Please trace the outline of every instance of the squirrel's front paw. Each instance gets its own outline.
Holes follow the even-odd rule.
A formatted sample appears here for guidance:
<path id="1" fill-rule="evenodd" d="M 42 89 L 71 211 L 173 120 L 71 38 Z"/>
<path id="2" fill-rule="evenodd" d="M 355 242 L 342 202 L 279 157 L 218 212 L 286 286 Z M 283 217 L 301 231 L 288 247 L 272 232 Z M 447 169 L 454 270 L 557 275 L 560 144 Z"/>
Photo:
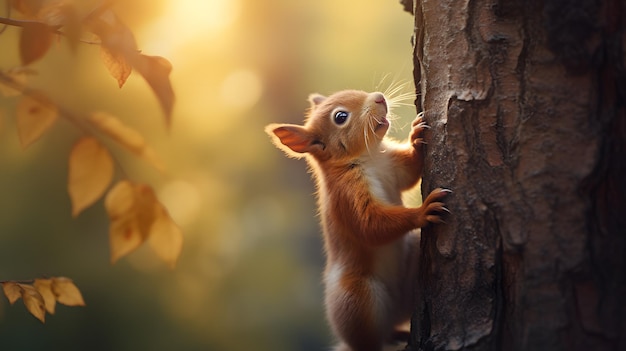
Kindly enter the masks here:
<path id="1" fill-rule="evenodd" d="M 420 207 L 419 226 L 421 227 L 425 226 L 429 223 L 445 223 L 441 217 L 441 215 L 445 212 L 449 213 L 450 211 L 446 208 L 444 203 L 441 200 L 446 196 L 452 192 L 450 189 L 437 188 L 430 193 L 423 202 L 422 206 Z"/>
<path id="2" fill-rule="evenodd" d="M 423 119 L 423 112 L 420 112 L 417 117 L 412 123 L 412 130 L 410 136 L 410 140 L 411 144 L 415 147 L 419 147 L 425 143 L 423 139 L 423 134 L 425 129 L 429 129 L 430 128 Z"/>

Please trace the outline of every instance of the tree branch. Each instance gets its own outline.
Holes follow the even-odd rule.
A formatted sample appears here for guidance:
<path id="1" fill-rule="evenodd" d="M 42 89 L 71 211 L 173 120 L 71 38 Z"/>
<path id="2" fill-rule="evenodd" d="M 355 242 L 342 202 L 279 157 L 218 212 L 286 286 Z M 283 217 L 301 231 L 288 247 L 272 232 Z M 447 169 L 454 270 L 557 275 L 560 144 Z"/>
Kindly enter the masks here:
<path id="1" fill-rule="evenodd" d="M 97 139 L 104 145 L 106 145 L 101 136 L 93 131 L 81 121 L 84 118 L 81 118 L 61 106 L 42 97 L 37 91 L 26 86 L 15 80 L 9 75 L 4 72 L 0 71 L 0 83 L 10 87 L 31 98 L 35 100 L 39 103 L 48 108 L 55 107 L 58 109 L 59 116 L 63 117 L 67 121 L 79 130 L 85 135 L 93 136 Z M 113 159 L 124 178 L 128 178 L 125 170 L 120 160 L 111 153 Z"/>
<path id="2" fill-rule="evenodd" d="M 59 111 L 59 115 L 63 116 L 71 123 L 84 133 L 88 135 L 93 134 L 89 129 L 79 122 L 79 118 L 75 116 L 71 113 L 65 109 L 44 99 L 34 90 L 28 87 L 23 85 L 15 80 L 10 76 L 5 73 L 0 71 L 0 82 L 18 91 L 24 95 L 28 96 L 35 100 L 39 103 L 45 106 L 50 107 L 50 105 L 54 105 Z"/>
<path id="3" fill-rule="evenodd" d="M 10 17 L 11 13 L 11 8 L 12 10 L 11 3 L 12 2 L 7 1 L 5 2 L 6 8 L 6 16 Z M 5 24 L 0 30 L 0 34 L 4 33 L 4 32 L 8 27 L 9 26 Z"/>
<path id="4" fill-rule="evenodd" d="M 9 26 L 23 27 L 21 28 L 31 25 L 45 25 L 51 29 L 51 31 L 52 31 L 59 34 L 63 34 L 64 33 L 58 31 L 58 29 L 62 26 L 51 26 L 45 23 L 39 21 L 27 20 L 19 20 L 11 18 L 4 17 L 0 17 L 0 24 L 11 25 Z"/>
<path id="5" fill-rule="evenodd" d="M 45 23 L 39 21 L 29 20 L 19 20 L 11 18 L 5 17 L 0 17 L 0 24 L 4 24 L 5 26 L 0 32 L 0 34 L 5 30 L 7 25 L 8 26 L 20 27 L 23 28 L 30 25 L 43 25 L 50 29 L 50 32 L 62 36 L 67 37 L 67 34 L 60 30 L 61 25 L 57 26 L 52 26 Z M 101 45 L 101 42 L 92 41 L 81 39 L 79 41 L 86 44 L 93 45 Z"/>

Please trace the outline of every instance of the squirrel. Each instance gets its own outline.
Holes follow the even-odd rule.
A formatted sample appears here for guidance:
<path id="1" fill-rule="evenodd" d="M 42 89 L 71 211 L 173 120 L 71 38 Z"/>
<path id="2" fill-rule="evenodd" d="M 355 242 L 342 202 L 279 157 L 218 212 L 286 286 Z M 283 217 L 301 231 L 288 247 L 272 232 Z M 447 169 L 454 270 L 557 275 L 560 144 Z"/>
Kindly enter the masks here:
<path id="1" fill-rule="evenodd" d="M 291 157 L 300 158 L 305 157 L 317 182 L 319 210 L 327 260 L 324 275 L 326 316 L 332 329 L 339 342 L 334 351 L 379 351 L 398 334 L 397 328 L 409 321 L 414 299 L 414 284 L 419 253 L 419 229 L 430 223 L 442 223 L 441 213 L 449 212 L 441 200 L 451 191 L 439 188 L 432 191 L 418 208 L 403 207 L 401 193 L 415 186 L 421 178 L 423 167 L 423 133 L 427 126 L 421 114 L 414 120 L 408 142 L 400 143 L 385 137 L 390 126 L 387 101 L 383 93 L 344 89 L 327 97 L 319 94 L 311 94 L 309 100 L 311 105 L 304 125 L 288 124 L 270 124 L 265 129 L 277 147 Z"/>

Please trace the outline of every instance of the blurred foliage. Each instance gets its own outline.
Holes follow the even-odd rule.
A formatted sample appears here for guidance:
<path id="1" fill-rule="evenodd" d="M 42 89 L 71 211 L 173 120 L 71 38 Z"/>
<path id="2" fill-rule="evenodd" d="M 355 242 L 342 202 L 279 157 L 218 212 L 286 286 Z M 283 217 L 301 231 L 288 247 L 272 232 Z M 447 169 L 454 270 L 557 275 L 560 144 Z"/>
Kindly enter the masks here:
<path id="1" fill-rule="evenodd" d="M 141 133 L 167 166 L 164 174 L 124 152 L 118 155 L 127 175 L 153 185 L 159 199 L 184 231 L 185 243 L 175 271 L 155 259 L 153 251 L 144 248 L 110 266 L 107 221 L 102 200 L 72 219 L 70 200 L 65 186 L 68 174 L 68 154 L 80 133 L 60 121 L 45 136 L 23 151 L 14 125 L 14 100 L 0 99 L 0 280 L 20 280 L 43 276 L 69 276 L 81 289 L 87 308 L 70 308 L 60 305 L 43 326 L 20 306 L 0 300 L 0 338 L 3 350 L 308 350 L 325 349 L 330 342 L 323 314 L 321 275 L 323 257 L 312 186 L 304 162 L 287 159 L 271 145 L 262 128 L 270 122 L 302 122 L 309 92 L 329 93 L 346 88 L 382 91 L 395 80 L 411 81 L 411 17 L 393 0 L 375 0 L 365 5 L 354 0 L 305 2 L 285 0 L 135 0 L 115 2 L 115 11 L 133 31 L 140 51 L 169 58 L 173 68 L 170 78 L 177 97 L 169 130 L 163 125 L 161 106 L 141 76 L 131 75 L 121 90 L 104 66 L 93 64 L 101 58 L 97 45 L 78 45 L 74 51 L 63 41 L 54 42 L 45 58 L 31 65 L 40 72 L 29 84 L 46 91 L 51 98 L 79 115 L 105 109 Z M 396 112 L 403 118 L 395 122 L 397 136 L 404 136 L 416 110 L 408 108 Z M 1 50 L 0 67 L 4 69 L 20 64 L 18 50 Z M 15 48 L 18 44 L 18 30 L 9 26 L 0 37 L 2 48 Z"/>

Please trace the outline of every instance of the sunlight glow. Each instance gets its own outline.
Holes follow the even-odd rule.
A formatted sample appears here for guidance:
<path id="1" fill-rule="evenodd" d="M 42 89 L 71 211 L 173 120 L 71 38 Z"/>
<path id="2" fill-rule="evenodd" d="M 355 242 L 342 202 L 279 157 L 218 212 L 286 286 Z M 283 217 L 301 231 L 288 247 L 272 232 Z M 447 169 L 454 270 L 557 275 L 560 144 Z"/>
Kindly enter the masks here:
<path id="1" fill-rule="evenodd" d="M 200 208 L 201 200 L 198 190 L 194 185 L 183 181 L 177 180 L 166 185 L 160 192 L 159 196 L 168 209 L 173 219 L 180 225 L 185 225 L 190 223 L 196 216 Z"/>
<path id="2" fill-rule="evenodd" d="M 154 54 L 165 56 L 172 60 L 180 48 L 190 43 L 223 34 L 225 30 L 234 25 L 241 11 L 241 5 L 240 0 L 178 0 L 176 1 L 168 1 L 162 16 L 144 29 L 144 36 L 150 39 L 143 44 L 143 49 Z"/>
<path id="3" fill-rule="evenodd" d="M 222 30 L 232 24 L 238 17 L 240 10 L 240 2 L 236 0 L 205 0 L 201 1 L 193 0 L 180 0 L 169 2 L 169 7 L 167 11 L 167 18 L 175 23 L 175 30 L 178 36 L 181 37 L 204 35 L 209 32 L 216 32 Z"/>
<path id="4" fill-rule="evenodd" d="M 246 110 L 254 106 L 259 101 L 263 89 L 261 79 L 256 72 L 246 69 L 241 69 L 232 73 L 222 82 L 220 90 L 220 97 L 225 106 L 238 110 Z"/>

